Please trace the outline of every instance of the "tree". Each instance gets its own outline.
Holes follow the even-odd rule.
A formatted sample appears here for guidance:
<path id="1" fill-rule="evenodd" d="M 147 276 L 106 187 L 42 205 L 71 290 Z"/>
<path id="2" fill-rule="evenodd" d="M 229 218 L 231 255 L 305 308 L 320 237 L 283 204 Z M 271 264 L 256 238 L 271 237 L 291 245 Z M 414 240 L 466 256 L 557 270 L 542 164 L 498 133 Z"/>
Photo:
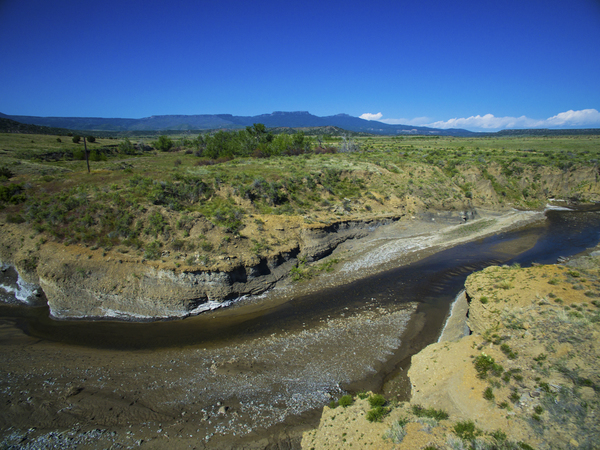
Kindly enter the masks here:
<path id="1" fill-rule="evenodd" d="M 134 146 L 129 139 L 129 138 L 126 137 L 122 142 L 118 144 L 118 149 L 120 153 L 127 154 L 134 154 L 135 150 Z"/>
<path id="2" fill-rule="evenodd" d="M 161 135 L 158 139 L 159 140 L 154 143 L 154 147 L 161 151 L 166 152 L 170 150 L 173 146 L 173 142 L 169 137 L 165 135 Z"/>
<path id="3" fill-rule="evenodd" d="M 92 143 L 93 143 L 97 140 L 96 139 L 95 137 L 90 135 L 91 136 L 87 136 L 87 142 Z"/>
<path id="4" fill-rule="evenodd" d="M 74 135 L 72 138 L 73 143 L 77 143 L 76 144 L 80 142 L 81 138 L 79 135 Z"/>

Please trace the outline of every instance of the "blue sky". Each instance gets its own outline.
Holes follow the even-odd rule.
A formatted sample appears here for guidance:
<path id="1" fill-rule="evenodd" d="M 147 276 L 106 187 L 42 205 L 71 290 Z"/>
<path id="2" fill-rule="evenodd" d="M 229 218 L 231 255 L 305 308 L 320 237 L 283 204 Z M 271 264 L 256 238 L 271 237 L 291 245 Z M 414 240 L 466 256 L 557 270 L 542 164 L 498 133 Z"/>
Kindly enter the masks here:
<path id="1" fill-rule="evenodd" d="M 0 0 L 0 113 L 20 115 L 119 117 L 137 118 L 165 114 L 215 114 L 254 115 L 279 111 L 307 111 L 320 116 L 342 113 L 394 123 L 487 130 L 532 127 L 600 127 L 600 0 L 589 0 L 421 1 L 251 1 L 119 0 L 92 1 Z"/>

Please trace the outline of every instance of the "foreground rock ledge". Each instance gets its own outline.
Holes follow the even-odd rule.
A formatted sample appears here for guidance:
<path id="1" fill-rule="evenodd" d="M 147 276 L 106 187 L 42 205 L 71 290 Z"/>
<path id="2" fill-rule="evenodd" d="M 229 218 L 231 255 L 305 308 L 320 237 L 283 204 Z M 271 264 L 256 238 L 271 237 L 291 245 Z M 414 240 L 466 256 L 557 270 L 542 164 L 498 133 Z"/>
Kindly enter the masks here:
<path id="1" fill-rule="evenodd" d="M 508 267 L 490 267 L 468 277 L 465 288 L 469 301 L 468 325 L 474 333 L 453 342 L 449 341 L 432 344 L 413 357 L 409 375 L 412 386 L 412 401 L 388 406 L 389 414 L 380 422 L 367 422 L 368 401 L 357 398 L 351 407 L 324 408 L 319 428 L 303 434 L 302 448 L 311 449 L 362 447 L 379 449 L 522 448 L 551 449 L 596 448 L 600 438 L 600 375 L 597 368 L 600 363 L 600 251 L 581 257 L 562 265 L 535 266 L 530 268 Z M 413 408 L 417 405 L 447 412 L 449 419 L 441 420 L 416 416 Z M 464 432 L 471 425 L 474 435 Z"/>

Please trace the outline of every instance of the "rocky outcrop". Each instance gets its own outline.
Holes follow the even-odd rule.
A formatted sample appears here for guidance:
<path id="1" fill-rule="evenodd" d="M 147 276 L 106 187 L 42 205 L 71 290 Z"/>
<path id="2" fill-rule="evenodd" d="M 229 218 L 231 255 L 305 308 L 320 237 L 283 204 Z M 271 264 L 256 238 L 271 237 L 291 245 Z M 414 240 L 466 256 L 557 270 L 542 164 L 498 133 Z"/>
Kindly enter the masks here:
<path id="1" fill-rule="evenodd" d="M 228 305 L 235 299 L 242 296 L 262 293 L 287 275 L 295 264 L 299 249 L 293 249 L 268 258 L 256 258 L 252 266 L 239 265 L 227 271 L 213 270 L 182 270 L 157 263 L 134 259 L 103 257 L 101 250 L 93 251 L 84 247 L 47 243 L 33 255 L 31 249 L 22 249 L 11 254 L 4 245 L 2 256 L 2 270 L 0 278 L 0 299 L 7 303 L 21 303 L 38 306 L 47 303 L 52 317 L 59 319 L 78 319 L 82 318 L 132 320 L 152 320 L 184 317 Z"/>
<path id="2" fill-rule="evenodd" d="M 350 239 L 357 239 L 367 236 L 378 228 L 382 226 L 391 224 L 399 220 L 402 216 L 394 216 L 380 219 L 366 220 L 354 220 L 340 221 L 330 225 L 314 227 L 304 229 L 301 236 L 302 240 L 302 255 L 309 261 L 319 260 L 329 255 L 342 243 Z"/>

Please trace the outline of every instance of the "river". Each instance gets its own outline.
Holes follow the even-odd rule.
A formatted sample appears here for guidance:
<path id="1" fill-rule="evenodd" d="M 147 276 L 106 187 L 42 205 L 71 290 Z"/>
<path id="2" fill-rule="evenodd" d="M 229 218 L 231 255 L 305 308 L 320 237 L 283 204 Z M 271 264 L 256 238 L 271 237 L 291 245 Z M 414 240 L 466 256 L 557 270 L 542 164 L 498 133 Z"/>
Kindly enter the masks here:
<path id="1" fill-rule="evenodd" d="M 345 391 L 378 390 L 390 398 L 405 399 L 410 393 L 405 375 L 411 355 L 438 338 L 451 304 L 470 273 L 495 264 L 555 263 L 558 257 L 569 257 L 597 244 L 600 238 L 600 211 L 548 211 L 546 221 L 444 250 L 407 266 L 400 267 L 343 286 L 293 298 L 285 303 L 256 301 L 178 321 L 146 323 L 84 322 L 60 322 L 49 319 L 47 308 L 0 306 L 0 400 L 3 406 L 0 416 L 0 428 L 5 437 L 14 432 L 29 443 L 53 429 L 83 435 L 91 430 L 101 430 L 95 441 L 99 446 L 117 442 L 147 445 L 176 440 L 180 446 L 224 448 L 240 442 L 274 442 L 316 423 L 319 408 Z"/>

